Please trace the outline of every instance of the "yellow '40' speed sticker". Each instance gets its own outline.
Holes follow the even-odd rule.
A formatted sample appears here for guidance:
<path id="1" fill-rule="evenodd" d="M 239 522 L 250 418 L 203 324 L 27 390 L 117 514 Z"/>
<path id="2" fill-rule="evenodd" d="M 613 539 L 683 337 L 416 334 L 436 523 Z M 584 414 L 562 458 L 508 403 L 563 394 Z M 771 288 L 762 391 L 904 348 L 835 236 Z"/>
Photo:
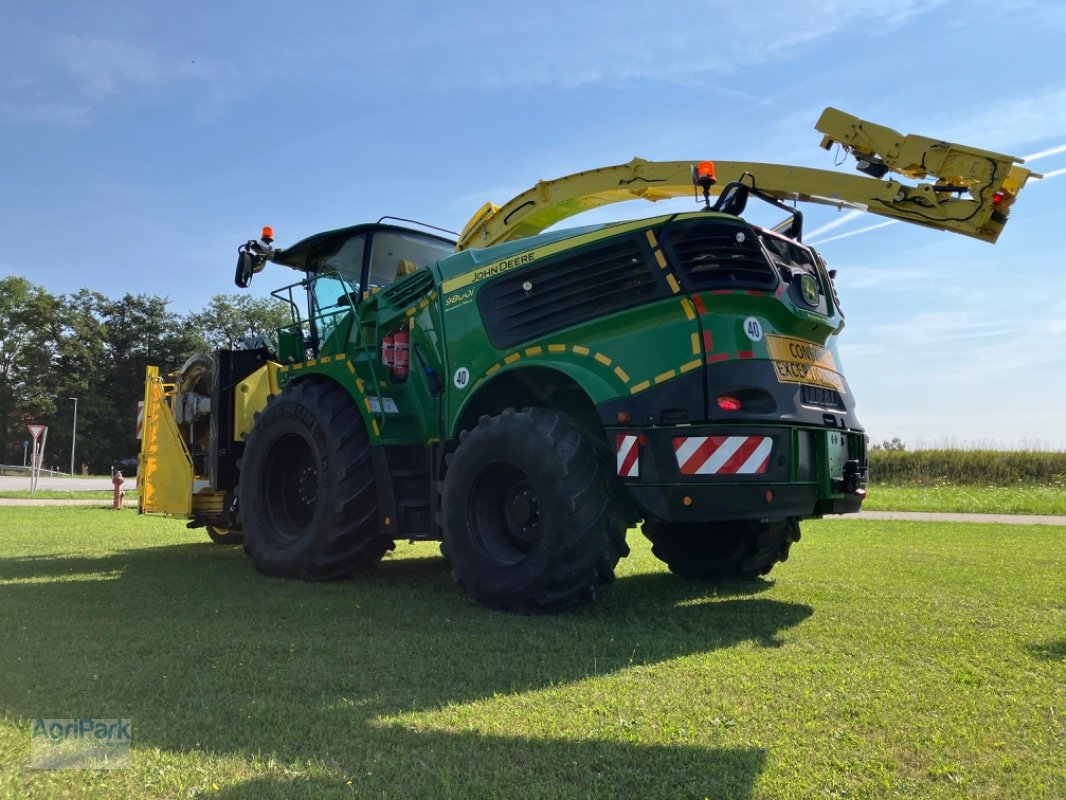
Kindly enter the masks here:
<path id="1" fill-rule="evenodd" d="M 842 394 L 845 393 L 843 381 L 837 368 L 832 352 L 825 347 L 803 339 L 767 334 L 765 337 L 778 381 L 789 383 L 801 383 L 834 389 Z"/>

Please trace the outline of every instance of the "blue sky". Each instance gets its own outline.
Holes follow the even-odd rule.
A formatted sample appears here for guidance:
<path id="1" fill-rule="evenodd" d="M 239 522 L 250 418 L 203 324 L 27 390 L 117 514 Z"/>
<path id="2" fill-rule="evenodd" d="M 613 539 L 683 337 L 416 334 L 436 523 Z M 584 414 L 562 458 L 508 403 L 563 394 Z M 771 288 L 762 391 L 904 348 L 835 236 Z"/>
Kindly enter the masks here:
<path id="1" fill-rule="evenodd" d="M 295 3 L 0 2 L 0 274 L 20 274 L 58 294 L 88 287 L 113 296 L 125 291 L 169 296 L 176 311 L 199 309 L 216 293 L 231 293 L 235 248 L 270 223 L 283 246 L 314 232 L 394 214 L 458 230 L 484 200 L 502 202 L 538 180 L 633 158 L 772 161 L 833 168 L 833 155 L 820 150 L 813 124 L 827 104 L 899 129 L 1036 159 L 1026 165 L 1048 177 L 1025 188 L 997 245 L 900 224 L 864 231 L 882 219 L 811 208 L 807 232 L 836 224 L 812 237 L 835 269 L 847 317 L 841 356 L 871 438 L 901 437 L 912 446 L 946 443 L 1066 448 L 1066 263 L 1059 237 L 1066 220 L 1066 6 L 1048 2 L 840 2 L 608 2 Z M 660 214 L 664 207 L 638 203 L 600 213 L 589 220 Z M 256 295 L 290 280 L 277 269 L 257 277 Z"/>

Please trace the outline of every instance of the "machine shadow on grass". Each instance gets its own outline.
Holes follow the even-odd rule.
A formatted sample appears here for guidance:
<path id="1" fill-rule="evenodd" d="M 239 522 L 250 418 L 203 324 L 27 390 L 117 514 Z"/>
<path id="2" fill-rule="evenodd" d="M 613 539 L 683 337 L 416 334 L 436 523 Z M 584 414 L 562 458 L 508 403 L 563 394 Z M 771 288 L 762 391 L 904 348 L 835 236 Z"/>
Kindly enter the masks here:
<path id="1" fill-rule="evenodd" d="M 323 585 L 277 580 L 257 576 L 237 550 L 202 543 L 119 551 L 104 557 L 32 557 L 0 560 L 0 633 L 7 644 L 0 655 L 0 672 L 10 677 L 0 689 L 8 718 L 107 716 L 133 719 L 135 750 L 145 748 L 327 765 L 325 778 L 255 777 L 229 796 L 319 796 L 342 790 L 400 796 L 684 796 L 749 797 L 766 761 L 762 749 L 630 743 L 607 723 L 585 733 L 544 734 L 545 718 L 532 719 L 529 736 L 481 732 L 474 724 L 424 721 L 477 702 L 521 702 L 525 693 L 561 690 L 558 716 L 564 719 L 582 707 L 581 681 L 750 642 L 773 648 L 779 634 L 811 616 L 811 607 L 756 597 L 769 583 L 711 589 L 658 572 L 619 578 L 600 603 L 559 615 L 523 618 L 472 605 L 453 583 L 443 558 L 388 557 L 376 575 Z"/>

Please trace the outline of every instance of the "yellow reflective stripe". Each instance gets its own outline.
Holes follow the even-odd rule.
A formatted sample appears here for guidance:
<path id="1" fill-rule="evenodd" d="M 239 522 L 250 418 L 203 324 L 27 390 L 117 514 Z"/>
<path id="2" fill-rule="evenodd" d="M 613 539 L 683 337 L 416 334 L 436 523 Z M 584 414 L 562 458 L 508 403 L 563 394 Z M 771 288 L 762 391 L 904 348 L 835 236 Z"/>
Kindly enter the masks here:
<path id="1" fill-rule="evenodd" d="M 629 381 L 629 375 L 625 372 L 621 366 L 615 366 L 614 371 L 615 373 L 623 382 L 628 383 Z"/>
<path id="2" fill-rule="evenodd" d="M 665 269 L 667 265 L 667 262 L 664 255 L 661 250 L 656 249 L 654 253 L 656 260 L 661 269 Z"/>
<path id="3" fill-rule="evenodd" d="M 507 364 L 512 364 L 517 361 L 521 358 L 520 354 L 516 352 L 509 355 L 503 361 Z"/>
<path id="4" fill-rule="evenodd" d="M 680 293 L 680 288 L 678 283 L 676 279 L 672 273 L 667 273 L 666 277 L 671 289 L 674 294 Z"/>
<path id="5" fill-rule="evenodd" d="M 694 369 L 698 368 L 701 364 L 699 359 L 688 362 L 680 367 L 680 372 L 685 373 Z"/>
<path id="6" fill-rule="evenodd" d="M 524 352 L 527 357 L 541 354 L 543 352 L 543 348 L 540 346 L 535 346 L 526 348 Z"/>
<path id="7" fill-rule="evenodd" d="M 651 247 L 655 248 L 658 246 L 656 238 L 654 232 L 651 230 L 647 230 L 646 235 L 647 239 Z"/>
<path id="8" fill-rule="evenodd" d="M 692 355 L 700 355 L 700 338 L 698 332 L 693 332 L 691 335 L 691 339 Z"/>
<path id="9" fill-rule="evenodd" d="M 549 352 L 556 353 L 562 353 L 566 351 L 566 345 L 562 344 L 549 344 L 548 347 Z"/>
<path id="10" fill-rule="evenodd" d="M 654 381 L 657 384 L 673 378 L 676 376 L 676 370 L 670 369 L 672 370 L 662 373 L 655 377 Z"/>
<path id="11" fill-rule="evenodd" d="M 606 366 L 611 366 L 612 362 L 610 358 L 600 353 L 595 353 L 594 357 L 596 361 Z"/>
<path id="12" fill-rule="evenodd" d="M 686 298 L 682 298 L 680 302 L 687 319 L 690 321 L 694 320 L 696 316 L 693 304 Z"/>
<path id="13" fill-rule="evenodd" d="M 631 394 L 635 394 L 646 389 L 650 387 L 650 381 L 647 380 L 637 384 L 631 388 Z"/>
<path id="14" fill-rule="evenodd" d="M 494 363 L 486 372 L 487 375 L 492 375 L 501 368 L 501 363 Z"/>
<path id="15" fill-rule="evenodd" d="M 590 349 L 586 347 L 579 345 L 573 345 L 572 349 L 574 353 L 582 355 L 587 355 L 590 353 Z"/>

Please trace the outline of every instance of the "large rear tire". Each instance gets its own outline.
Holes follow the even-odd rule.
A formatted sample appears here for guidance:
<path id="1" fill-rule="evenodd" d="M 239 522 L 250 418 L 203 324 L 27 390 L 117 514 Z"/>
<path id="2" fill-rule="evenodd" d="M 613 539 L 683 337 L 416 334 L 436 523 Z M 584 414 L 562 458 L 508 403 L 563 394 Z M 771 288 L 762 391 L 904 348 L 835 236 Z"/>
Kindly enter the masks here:
<path id="1" fill-rule="evenodd" d="M 799 524 L 792 519 L 769 522 L 745 521 L 730 521 L 715 523 L 673 523 L 650 519 L 643 523 L 642 532 L 652 543 L 652 552 L 678 576 L 695 580 L 750 580 L 769 573 L 776 563 L 787 560 L 791 544 L 800 540 Z"/>
<path id="2" fill-rule="evenodd" d="M 257 569 L 269 575 L 315 581 L 335 579 L 372 568 L 394 544 L 378 533 L 378 506 L 366 427 L 349 394 L 336 384 L 307 380 L 287 387 L 280 395 L 271 398 L 246 441 L 241 467 L 239 495 L 245 547 Z"/>
<path id="3" fill-rule="evenodd" d="M 496 608 L 518 612 L 556 611 L 593 598 L 598 587 L 613 580 L 615 563 L 629 551 L 625 543 L 625 518 L 609 487 L 609 475 L 590 441 L 560 412 L 540 409 L 506 410 L 496 417 L 483 416 L 473 430 L 461 434 L 459 448 L 449 458 L 442 494 L 443 546 L 452 565 L 454 578 L 475 601 Z"/>

